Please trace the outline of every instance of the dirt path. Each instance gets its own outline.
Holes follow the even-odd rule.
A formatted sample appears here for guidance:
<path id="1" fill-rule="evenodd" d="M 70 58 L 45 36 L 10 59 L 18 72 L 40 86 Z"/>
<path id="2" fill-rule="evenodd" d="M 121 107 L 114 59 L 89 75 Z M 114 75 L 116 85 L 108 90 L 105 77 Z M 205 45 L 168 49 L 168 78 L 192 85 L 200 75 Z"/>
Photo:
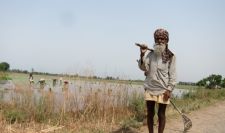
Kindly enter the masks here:
<path id="1" fill-rule="evenodd" d="M 187 115 L 192 121 L 193 126 L 192 127 L 187 133 L 225 133 L 225 101 L 222 101 L 208 107 L 200 109 L 200 110 L 192 112 L 192 113 Z M 180 117 L 176 118 L 174 118 L 167 121 L 167 124 L 164 133 L 183 133 L 183 125 L 182 118 Z M 147 126 L 146 126 L 141 129 L 141 133 L 148 133 Z M 155 129 L 155 132 L 157 133 L 157 129 Z"/>

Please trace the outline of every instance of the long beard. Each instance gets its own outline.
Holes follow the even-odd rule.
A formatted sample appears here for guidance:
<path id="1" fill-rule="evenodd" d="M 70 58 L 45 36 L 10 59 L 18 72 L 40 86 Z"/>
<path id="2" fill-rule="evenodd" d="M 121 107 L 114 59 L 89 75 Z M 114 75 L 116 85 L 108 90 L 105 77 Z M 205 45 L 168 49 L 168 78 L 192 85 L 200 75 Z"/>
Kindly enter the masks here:
<path id="1" fill-rule="evenodd" d="M 164 52 L 166 48 L 166 44 L 160 43 L 162 44 L 157 44 L 155 43 L 153 47 L 154 47 L 154 52 L 155 52 L 157 56 L 161 56 L 163 52 Z"/>

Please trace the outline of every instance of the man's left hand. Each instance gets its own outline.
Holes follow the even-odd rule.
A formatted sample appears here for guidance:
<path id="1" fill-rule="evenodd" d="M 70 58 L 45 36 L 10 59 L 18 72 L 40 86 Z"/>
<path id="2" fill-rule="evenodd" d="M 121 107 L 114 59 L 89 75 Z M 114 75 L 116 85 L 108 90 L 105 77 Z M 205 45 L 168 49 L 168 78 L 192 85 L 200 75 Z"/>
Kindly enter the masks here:
<path id="1" fill-rule="evenodd" d="M 168 101 L 168 100 L 171 96 L 171 91 L 167 90 L 162 94 L 164 95 L 163 99 L 164 101 Z"/>

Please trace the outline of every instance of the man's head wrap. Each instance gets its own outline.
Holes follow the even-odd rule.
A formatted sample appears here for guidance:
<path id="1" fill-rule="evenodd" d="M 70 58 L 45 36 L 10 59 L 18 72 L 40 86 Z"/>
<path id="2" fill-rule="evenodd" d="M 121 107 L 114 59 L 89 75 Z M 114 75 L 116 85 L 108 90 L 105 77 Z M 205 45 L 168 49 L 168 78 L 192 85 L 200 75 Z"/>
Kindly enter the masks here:
<path id="1" fill-rule="evenodd" d="M 167 30 L 160 28 L 161 29 L 157 29 L 154 33 L 154 38 L 157 39 L 165 39 L 167 42 L 168 44 L 169 38 L 169 34 Z"/>

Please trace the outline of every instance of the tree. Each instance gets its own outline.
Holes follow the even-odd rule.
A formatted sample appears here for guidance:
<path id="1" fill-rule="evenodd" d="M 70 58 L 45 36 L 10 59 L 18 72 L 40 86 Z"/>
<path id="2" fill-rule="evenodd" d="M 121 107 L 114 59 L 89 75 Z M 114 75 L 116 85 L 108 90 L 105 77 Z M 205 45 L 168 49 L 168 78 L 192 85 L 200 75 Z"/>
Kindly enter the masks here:
<path id="1" fill-rule="evenodd" d="M 207 82 L 207 79 L 205 78 L 201 80 L 196 83 L 196 85 L 201 86 L 206 86 Z"/>
<path id="2" fill-rule="evenodd" d="M 216 88 L 216 87 L 221 85 L 222 76 L 221 75 L 217 75 L 213 74 L 208 77 L 209 85 L 207 87 L 211 89 Z"/>
<path id="3" fill-rule="evenodd" d="M 0 64 L 0 71 L 8 71 L 10 67 L 10 66 L 7 62 L 3 62 L 1 63 Z"/>
<path id="4" fill-rule="evenodd" d="M 204 86 L 210 89 L 214 89 L 221 86 L 222 84 L 221 85 L 222 81 L 222 76 L 221 75 L 217 75 L 213 74 L 209 76 L 208 77 L 203 79 L 198 82 L 197 83 L 198 86 Z"/>
<path id="5" fill-rule="evenodd" d="M 225 88 L 225 77 L 221 82 L 221 87 Z"/>

